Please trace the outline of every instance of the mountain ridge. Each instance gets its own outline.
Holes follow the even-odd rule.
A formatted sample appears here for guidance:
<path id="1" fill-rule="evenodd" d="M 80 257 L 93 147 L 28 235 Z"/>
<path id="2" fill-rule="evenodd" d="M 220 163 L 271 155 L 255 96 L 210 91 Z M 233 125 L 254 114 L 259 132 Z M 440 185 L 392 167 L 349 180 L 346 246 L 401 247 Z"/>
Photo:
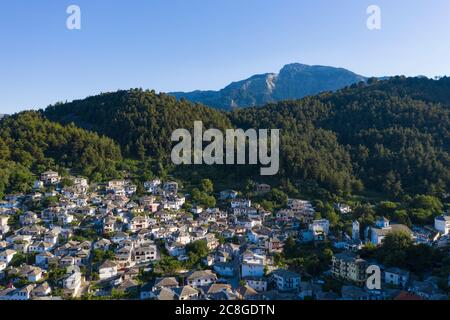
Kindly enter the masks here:
<path id="1" fill-rule="evenodd" d="M 211 107 L 226 110 L 264 105 L 270 103 L 286 100 L 293 100 L 298 99 L 328 91 L 335 91 L 359 82 L 365 82 L 368 78 L 357 74 L 343 68 L 339 68 L 317 65 L 309 65 L 298 63 L 286 64 L 278 73 L 267 73 L 257 74 L 243 80 L 232 82 L 224 88 L 218 91 L 210 90 L 205 91 L 197 90 L 190 92 L 174 92 L 168 93 L 179 99 L 183 98 L 194 103 L 201 103 Z"/>

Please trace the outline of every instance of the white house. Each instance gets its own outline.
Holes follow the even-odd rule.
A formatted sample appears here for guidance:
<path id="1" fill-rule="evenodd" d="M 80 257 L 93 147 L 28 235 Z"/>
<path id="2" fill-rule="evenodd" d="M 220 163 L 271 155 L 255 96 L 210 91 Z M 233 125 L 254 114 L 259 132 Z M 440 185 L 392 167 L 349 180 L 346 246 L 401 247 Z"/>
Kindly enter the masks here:
<path id="1" fill-rule="evenodd" d="M 82 207 L 87 206 L 88 202 L 88 198 L 86 196 L 82 196 L 76 199 L 76 204 L 78 207 Z"/>
<path id="2" fill-rule="evenodd" d="M 32 253 L 40 253 L 44 252 L 49 251 L 52 249 L 53 245 L 50 243 L 40 241 L 36 241 L 29 246 L 28 251 Z"/>
<path id="3" fill-rule="evenodd" d="M 52 230 L 48 232 L 44 235 L 44 242 L 49 243 L 53 245 L 55 245 L 58 243 L 58 239 L 59 233 L 57 230 Z"/>
<path id="4" fill-rule="evenodd" d="M 60 179 L 59 174 L 56 172 L 52 171 L 48 171 L 41 174 L 41 181 L 42 181 L 46 184 L 55 184 L 59 183 Z"/>
<path id="5" fill-rule="evenodd" d="M 251 252 L 246 252 L 248 253 L 244 253 L 241 266 L 241 277 L 245 278 L 246 277 L 261 277 L 264 275 L 264 271 L 266 263 L 266 259 L 265 256 L 256 254 Z"/>
<path id="6" fill-rule="evenodd" d="M 192 208 L 191 211 L 193 214 L 199 214 L 203 212 L 203 208 L 199 207 L 200 206 L 196 206 Z"/>
<path id="7" fill-rule="evenodd" d="M 94 243 L 94 249 L 99 250 L 109 250 L 109 248 L 111 245 L 111 241 L 108 239 L 104 238 Z"/>
<path id="8" fill-rule="evenodd" d="M 82 275 L 78 266 L 72 266 L 67 268 L 67 272 L 66 276 L 62 279 L 62 284 L 65 289 L 73 290 L 75 294 L 78 292 L 81 286 L 82 279 Z"/>
<path id="9" fill-rule="evenodd" d="M 181 256 L 186 254 L 186 246 L 183 244 L 175 242 L 171 242 L 167 241 L 165 243 L 165 247 L 168 252 L 170 256 L 175 257 Z"/>
<path id="10" fill-rule="evenodd" d="M 105 261 L 99 268 L 99 276 L 100 280 L 104 280 L 109 279 L 117 275 L 117 267 L 116 263 L 109 261 Z"/>
<path id="11" fill-rule="evenodd" d="M 251 229 L 259 225 L 263 225 L 262 224 L 261 220 L 257 219 L 242 218 L 237 221 L 237 225 L 246 229 Z"/>
<path id="12" fill-rule="evenodd" d="M 8 225 L 8 223 L 9 217 L 7 216 L 1 216 L 0 214 L 0 227 L 3 227 Z"/>
<path id="13" fill-rule="evenodd" d="M 328 235 L 329 231 L 330 224 L 328 220 L 326 219 L 322 219 L 318 220 L 314 220 L 310 226 L 310 230 L 312 231 L 314 235 L 319 234 L 323 234 L 326 236 Z"/>
<path id="14" fill-rule="evenodd" d="M 76 185 L 82 187 L 89 187 L 88 180 L 86 178 L 80 177 L 75 177 L 73 180 L 74 185 Z"/>
<path id="15" fill-rule="evenodd" d="M 234 199 L 231 203 L 231 207 L 232 209 L 237 208 L 247 208 L 251 207 L 251 200 L 247 199 Z"/>
<path id="16" fill-rule="evenodd" d="M 448 215 L 442 215 L 435 218 L 435 229 L 442 234 L 445 235 L 449 234 L 450 230 L 450 216 Z"/>
<path id="17" fill-rule="evenodd" d="M 276 286 L 280 291 L 287 291 L 294 290 L 298 289 L 301 281 L 301 278 L 299 274 L 283 269 L 278 269 L 274 271 L 273 270 L 272 276 Z"/>
<path id="18" fill-rule="evenodd" d="M 44 282 L 42 283 L 33 289 L 32 294 L 33 297 L 45 297 L 51 294 L 52 291 L 50 285 L 46 282 Z"/>
<path id="19" fill-rule="evenodd" d="M 125 187 L 126 183 L 126 181 L 124 180 L 112 180 L 108 182 L 108 190 L 121 189 Z"/>
<path id="20" fill-rule="evenodd" d="M 3 300 L 29 300 L 31 296 L 31 293 L 35 286 L 30 284 L 20 289 L 13 288 L 9 288 L 2 291 L 0 291 L 0 301 Z"/>
<path id="21" fill-rule="evenodd" d="M 0 262 L 5 262 L 3 263 L 9 264 L 10 263 L 14 256 L 17 252 L 14 250 L 12 250 L 8 249 L 0 253 Z"/>
<path id="22" fill-rule="evenodd" d="M 407 271 L 397 268 L 390 268 L 386 270 L 385 271 L 385 281 L 386 283 L 405 288 L 409 280 L 410 273 Z"/>
<path id="23" fill-rule="evenodd" d="M 27 274 L 27 280 L 30 282 L 37 282 L 41 280 L 43 276 L 43 273 L 41 268 L 37 267 L 31 267 L 28 273 Z"/>
<path id="24" fill-rule="evenodd" d="M 238 192 L 233 190 L 223 190 L 225 191 L 221 191 L 219 196 L 220 198 L 220 200 L 235 199 L 237 198 L 238 194 Z"/>
<path id="25" fill-rule="evenodd" d="M 174 237 L 175 242 L 179 243 L 183 245 L 189 244 L 190 243 L 192 239 L 189 233 L 179 232 L 175 234 Z"/>
<path id="26" fill-rule="evenodd" d="M 139 230 L 148 228 L 149 224 L 149 220 L 147 216 L 136 216 L 130 221 L 128 227 L 130 231 L 135 232 L 139 231 Z"/>
<path id="27" fill-rule="evenodd" d="M 355 242 L 359 242 L 360 240 L 360 224 L 356 219 L 352 224 L 352 240 Z"/>
<path id="28" fill-rule="evenodd" d="M 370 228 L 370 236 L 369 238 L 371 243 L 376 245 L 380 245 L 386 236 L 388 234 L 392 232 L 402 232 L 408 234 L 413 238 L 413 233 L 406 225 L 398 224 L 390 224 L 389 220 L 383 217 L 379 217 L 376 222 L 376 226 Z"/>
<path id="29" fill-rule="evenodd" d="M 74 220 L 74 219 L 73 215 L 65 213 L 64 213 L 58 216 L 58 222 L 63 225 L 67 225 L 73 222 Z"/>
<path id="30" fill-rule="evenodd" d="M 35 261 L 36 265 L 41 266 L 47 266 L 50 259 L 54 258 L 54 256 L 52 253 L 48 252 L 44 252 L 37 254 L 35 257 Z"/>
<path id="31" fill-rule="evenodd" d="M 2 239 L 4 234 L 7 234 L 9 232 L 10 228 L 8 225 L 9 216 L 0 216 L 0 239 Z"/>
<path id="32" fill-rule="evenodd" d="M 247 285 L 253 289 L 259 292 L 263 292 L 267 291 L 268 282 L 265 278 L 249 277 L 250 278 L 245 278 L 244 280 L 246 284 Z"/>
<path id="33" fill-rule="evenodd" d="M 33 189 L 36 190 L 42 189 L 44 186 L 44 185 L 43 181 L 37 180 L 35 181 L 34 181 L 33 185 Z"/>
<path id="34" fill-rule="evenodd" d="M 161 184 L 161 180 L 159 179 L 155 179 L 151 181 L 148 181 L 144 182 L 144 188 L 146 192 L 151 193 L 153 194 L 157 192 L 158 188 Z"/>
<path id="35" fill-rule="evenodd" d="M 168 181 L 170 182 L 165 182 L 163 186 L 163 190 L 168 193 L 173 194 L 177 194 L 178 190 L 178 183 L 173 181 Z"/>
<path id="36" fill-rule="evenodd" d="M 212 271 L 208 270 L 203 270 L 205 271 L 195 271 L 190 274 L 186 279 L 186 283 L 194 288 L 200 287 L 202 286 L 206 286 L 213 283 L 217 281 L 217 277 Z"/>
<path id="37" fill-rule="evenodd" d="M 352 212 L 352 210 L 350 206 L 346 204 L 339 203 L 335 205 L 335 208 L 342 214 L 348 214 Z"/>
<path id="38" fill-rule="evenodd" d="M 121 268 L 126 268 L 130 267 L 135 264 L 132 258 L 133 251 L 132 247 L 128 246 L 125 246 L 115 251 L 116 262 L 118 266 L 119 270 Z"/>
<path id="39" fill-rule="evenodd" d="M 137 263 L 146 263 L 152 261 L 154 261 L 158 259 L 158 250 L 156 245 L 146 245 L 135 249 L 134 256 L 136 264 Z"/>
<path id="40" fill-rule="evenodd" d="M 164 209 L 168 210 L 172 210 L 177 211 L 181 209 L 185 202 L 185 197 L 174 196 L 170 196 L 161 202 L 161 207 Z"/>
<path id="41" fill-rule="evenodd" d="M 217 262 L 219 263 L 215 263 L 213 266 L 214 271 L 221 276 L 230 277 L 232 277 L 233 276 L 235 271 L 233 263 L 229 262 Z"/>
<path id="42" fill-rule="evenodd" d="M 111 241 L 116 244 L 119 244 L 128 239 L 129 237 L 127 233 L 119 231 L 111 238 Z"/>

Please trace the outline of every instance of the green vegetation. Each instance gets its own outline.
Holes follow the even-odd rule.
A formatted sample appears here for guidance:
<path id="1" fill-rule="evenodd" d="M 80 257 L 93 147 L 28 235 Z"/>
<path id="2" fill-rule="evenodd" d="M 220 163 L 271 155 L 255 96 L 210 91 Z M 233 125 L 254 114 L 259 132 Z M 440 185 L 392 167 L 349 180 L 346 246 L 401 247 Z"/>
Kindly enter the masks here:
<path id="1" fill-rule="evenodd" d="M 213 208 L 216 204 L 216 200 L 214 196 L 204 191 L 200 191 L 199 189 L 195 188 L 191 191 L 192 199 L 192 200 L 195 204 L 204 205 L 202 206 Z"/>
<path id="2" fill-rule="evenodd" d="M 156 263 L 154 269 L 154 274 L 157 276 L 165 276 L 172 275 L 176 274 L 176 272 L 182 269 L 182 265 L 180 261 L 173 257 L 169 256 L 165 254 L 161 254 L 161 260 Z"/>
<path id="3" fill-rule="evenodd" d="M 286 241 L 283 252 L 279 258 L 282 262 L 281 265 L 286 264 L 294 271 L 308 274 L 310 276 L 318 276 L 328 269 L 331 262 L 333 251 L 329 248 L 328 244 L 323 244 L 317 247 L 310 244 L 298 244 L 293 237 L 289 237 Z"/>
<path id="4" fill-rule="evenodd" d="M 69 168 L 80 174 L 95 180 L 107 179 L 118 175 L 117 166 L 122 159 L 119 146 L 109 138 L 101 137 L 96 134 L 81 129 L 72 124 L 65 126 L 49 121 L 37 112 L 30 111 L 17 114 L 4 119 L 0 125 L 0 197 L 5 193 L 24 192 L 29 191 L 35 178 L 32 173 L 38 174 L 52 168 L 56 169 Z"/>
<path id="5" fill-rule="evenodd" d="M 73 102 L 51 106 L 41 112 L 26 112 L 6 118 L 0 123 L 0 195 L 6 192 L 21 192 L 29 190 L 34 175 L 51 168 L 61 171 L 66 167 L 95 181 L 120 176 L 124 170 L 129 172 L 133 180 L 142 180 L 157 176 L 164 178 L 170 175 L 183 181 L 196 182 L 194 202 L 207 206 L 213 204 L 211 184 L 201 179 L 213 176 L 217 188 L 241 186 L 243 182 L 258 176 L 258 166 L 206 166 L 174 167 L 170 161 L 172 131 L 179 128 L 192 129 L 194 120 L 202 120 L 205 128 L 276 128 L 281 130 L 280 173 L 269 182 L 287 194 L 301 194 L 329 200 L 335 196 L 348 197 L 353 194 L 372 193 L 396 201 L 405 201 L 405 197 L 418 194 L 431 195 L 442 199 L 450 184 L 450 135 L 449 131 L 450 81 L 448 77 L 437 80 L 398 77 L 385 81 L 372 80 L 332 93 L 326 93 L 294 101 L 285 101 L 259 108 L 242 109 L 227 113 L 151 91 L 136 89 L 104 94 Z M 399 220 L 424 223 L 433 216 L 419 205 L 408 212 L 400 211 L 391 213 Z M 260 199 L 264 208 L 272 209 L 282 205 L 284 201 L 275 190 L 267 199 Z M 127 160 L 122 160 L 121 149 Z"/>
<path id="6" fill-rule="evenodd" d="M 132 158 L 145 159 L 146 157 L 170 159 L 171 149 L 171 135 L 174 130 L 180 128 L 193 129 L 193 121 L 198 120 L 203 121 L 205 128 L 230 128 L 231 124 L 226 116 L 220 112 L 200 105 L 194 105 L 186 101 L 178 101 L 173 97 L 163 94 L 157 94 L 153 91 L 145 91 L 137 89 L 104 94 L 66 104 L 52 106 L 46 109 L 45 114 L 49 119 L 67 124 L 73 122 L 83 128 L 94 131 L 112 138 L 122 146 L 125 155 Z"/>
<path id="7" fill-rule="evenodd" d="M 377 261 L 383 264 L 387 267 L 397 267 L 405 269 L 422 276 L 429 271 L 440 272 L 443 266 L 447 266 L 448 269 L 450 260 L 445 249 L 434 248 L 424 244 L 416 245 L 408 235 L 401 232 L 393 232 L 386 236 L 381 247 L 368 247 L 362 250 L 361 255 L 365 258 L 376 258 Z"/>
<path id="8" fill-rule="evenodd" d="M 194 267 L 200 267 L 201 259 L 205 258 L 208 255 L 209 251 L 206 240 L 199 240 L 188 244 L 186 247 L 188 256 L 189 258 L 188 262 L 188 266 L 191 270 Z"/>
<path id="9" fill-rule="evenodd" d="M 343 195 L 362 191 L 362 187 L 382 192 L 393 198 L 397 198 L 404 194 L 416 194 L 425 193 L 440 195 L 449 186 L 450 180 L 450 135 L 449 100 L 444 88 L 450 89 L 450 80 L 446 78 L 436 81 L 425 79 L 410 79 L 397 78 L 390 80 L 357 85 L 334 93 L 328 93 L 296 101 L 287 101 L 269 105 L 260 109 L 248 109 L 235 111 L 229 116 L 236 126 L 247 128 L 278 128 L 282 130 L 281 149 L 281 161 L 282 175 L 303 181 L 311 180 L 334 194 Z M 415 94 L 416 90 L 420 90 L 421 94 Z M 439 92 L 435 96 L 430 92 Z"/>
<path id="10" fill-rule="evenodd" d="M 92 263 L 95 264 L 101 265 L 103 263 L 108 260 L 113 260 L 115 259 L 115 255 L 113 251 L 112 250 L 108 250 L 95 249 L 92 253 Z"/>

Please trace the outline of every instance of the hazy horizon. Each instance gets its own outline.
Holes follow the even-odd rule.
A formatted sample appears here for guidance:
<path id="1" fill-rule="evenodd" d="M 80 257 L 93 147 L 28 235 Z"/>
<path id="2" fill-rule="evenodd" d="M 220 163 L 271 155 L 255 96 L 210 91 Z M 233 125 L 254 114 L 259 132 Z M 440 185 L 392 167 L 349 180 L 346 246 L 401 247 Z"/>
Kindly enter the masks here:
<path id="1" fill-rule="evenodd" d="M 113 89 L 105 91 L 100 91 L 95 93 L 89 94 L 85 96 L 75 97 L 71 99 L 66 99 L 55 101 L 43 106 L 39 106 L 32 108 L 25 108 L 9 113 L 4 112 L 0 112 L 0 114 L 4 114 L 8 115 L 28 110 L 40 110 L 59 103 L 69 103 L 78 100 L 82 100 L 93 96 L 102 94 L 111 93 L 123 90 L 129 90 L 138 88 L 142 88 L 144 90 L 153 90 L 158 93 L 184 92 L 203 91 L 218 91 L 224 88 L 234 82 L 245 80 L 255 75 L 259 75 L 269 73 L 278 73 L 279 71 L 260 72 L 253 75 L 249 75 L 248 77 L 241 79 L 230 80 L 225 86 L 218 88 L 208 88 L 206 89 L 202 88 L 198 88 L 193 90 L 187 91 L 178 91 L 174 90 L 166 91 L 161 91 L 154 88 L 146 88 L 141 86 L 137 87 L 121 88 Z M 401 76 L 412 77 L 419 77 L 424 75 L 414 75 L 392 74 L 394 75 L 376 76 L 380 78 L 389 77 Z M 348 70 L 354 72 L 354 73 L 369 78 L 373 75 L 366 75 L 355 72 L 353 70 L 347 69 Z M 437 76 L 426 76 L 427 78 L 432 79 Z M 314 64 L 313 66 L 324 66 L 320 64 Z M 328 67 L 333 67 L 340 68 L 342 67 L 336 66 L 325 66 Z M 299 62 L 291 62 L 294 63 L 301 63 Z"/>
<path id="2" fill-rule="evenodd" d="M 450 10 L 450 2 L 441 0 L 430 3 L 424 0 L 374 1 L 347 1 L 345 6 L 330 0 L 306 1 L 290 0 L 246 1 L 198 0 L 190 2 L 178 0 L 155 0 L 151 2 L 140 0 L 110 3 L 104 0 L 92 1 L 57 1 L 44 0 L 37 3 L 30 3 L 22 0 L 4 5 L 0 15 L 0 32 L 5 50 L 0 51 L 1 88 L 0 113 L 8 114 L 27 109 L 40 109 L 60 101 L 71 101 L 106 92 L 139 87 L 162 92 L 205 90 L 219 90 L 232 82 L 242 80 L 256 74 L 278 72 L 284 65 L 297 62 L 312 65 L 323 65 L 344 68 L 361 75 L 378 77 L 399 75 L 436 77 L 450 74 L 450 43 L 445 41 L 450 24 L 447 14 Z M 67 6 L 77 4 L 81 9 L 81 30 L 66 29 Z M 377 4 L 381 9 L 381 30 L 369 30 L 366 25 L 368 5 Z"/>

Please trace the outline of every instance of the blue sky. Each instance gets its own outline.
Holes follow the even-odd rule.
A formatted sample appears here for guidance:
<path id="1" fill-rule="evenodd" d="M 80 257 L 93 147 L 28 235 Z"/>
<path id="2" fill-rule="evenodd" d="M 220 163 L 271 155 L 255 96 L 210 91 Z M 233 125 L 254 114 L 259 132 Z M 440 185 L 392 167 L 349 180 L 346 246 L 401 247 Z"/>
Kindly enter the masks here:
<path id="1" fill-rule="evenodd" d="M 257 73 L 276 72 L 287 63 L 296 62 L 344 67 L 363 75 L 378 76 L 399 74 L 432 76 L 450 74 L 450 1 L 446 0 L 313 0 L 70 0 L 16 0 L 2 3 L 0 9 L 0 113 L 11 113 L 26 109 L 43 108 L 58 101 L 72 100 L 103 92 L 139 87 L 165 91 L 188 91 L 196 89 L 220 89 L 232 81 L 240 80 Z M 82 30 L 68 30 L 66 26 L 66 8 L 73 3 L 80 6 L 82 14 Z M 382 16 L 382 30 L 368 31 L 366 8 L 372 4 L 380 5 Z"/>

